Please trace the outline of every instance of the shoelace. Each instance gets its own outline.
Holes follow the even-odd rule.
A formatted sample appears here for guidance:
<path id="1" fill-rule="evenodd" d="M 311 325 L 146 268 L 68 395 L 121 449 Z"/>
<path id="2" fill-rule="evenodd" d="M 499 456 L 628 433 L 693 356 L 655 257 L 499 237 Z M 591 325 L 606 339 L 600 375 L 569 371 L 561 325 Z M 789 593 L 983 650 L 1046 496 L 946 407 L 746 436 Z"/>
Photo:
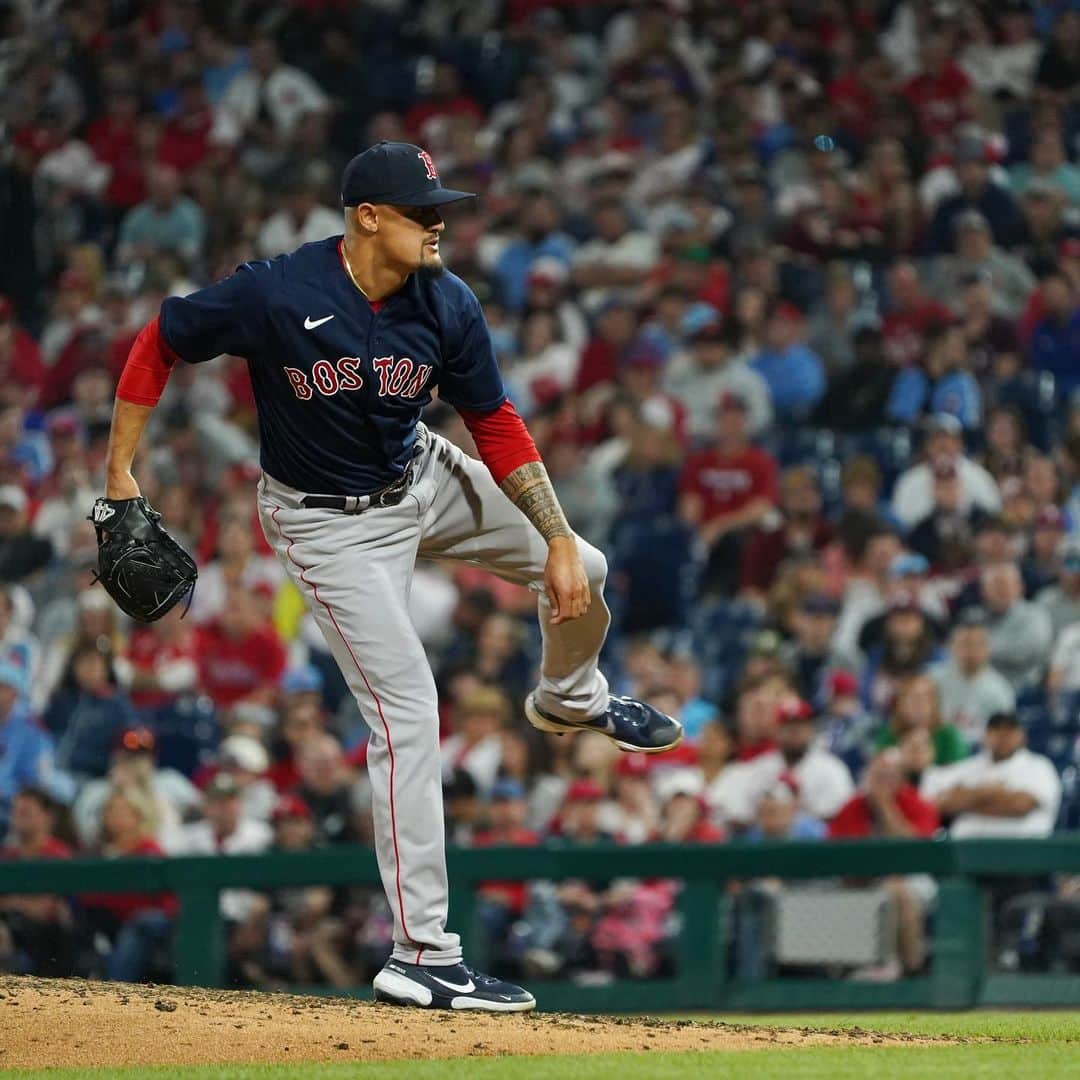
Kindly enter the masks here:
<path id="1" fill-rule="evenodd" d="M 639 702 L 624 698 L 614 698 L 613 700 L 618 701 L 626 710 L 625 716 L 630 725 L 636 727 L 641 727 L 647 723 L 649 716 L 648 712 L 644 706 Z"/>
<path id="2" fill-rule="evenodd" d="M 481 973 L 463 964 L 463 967 L 467 975 L 476 985 L 490 986 L 494 985 L 502 981 L 494 977 Z"/>

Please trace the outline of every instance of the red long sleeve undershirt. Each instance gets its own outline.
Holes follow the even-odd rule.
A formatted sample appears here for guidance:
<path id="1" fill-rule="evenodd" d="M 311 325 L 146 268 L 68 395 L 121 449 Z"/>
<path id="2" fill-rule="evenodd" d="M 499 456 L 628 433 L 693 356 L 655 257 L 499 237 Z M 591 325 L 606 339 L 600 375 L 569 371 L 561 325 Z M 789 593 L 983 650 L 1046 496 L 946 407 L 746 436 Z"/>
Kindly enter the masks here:
<path id="1" fill-rule="evenodd" d="M 122 400 L 139 405 L 152 407 L 156 406 L 163 392 L 172 369 L 178 358 L 161 336 L 159 318 L 155 318 L 142 329 L 132 346 L 117 386 L 116 396 Z"/>
<path id="2" fill-rule="evenodd" d="M 542 460 L 524 423 L 512 404 L 508 401 L 493 411 L 486 413 L 460 410 L 460 414 L 473 438 L 481 458 L 498 485 L 517 468 L 526 463 Z M 133 343 L 117 386 L 116 397 L 138 405 L 153 407 L 159 402 L 173 367 L 178 358 L 161 335 L 159 319 L 155 318 L 145 326 Z"/>
<path id="3" fill-rule="evenodd" d="M 480 413 L 463 410 L 459 412 L 474 440 L 481 459 L 487 467 L 497 484 L 501 484 L 506 477 L 523 464 L 542 460 L 533 440 L 511 402 L 507 401 L 491 413 Z"/>

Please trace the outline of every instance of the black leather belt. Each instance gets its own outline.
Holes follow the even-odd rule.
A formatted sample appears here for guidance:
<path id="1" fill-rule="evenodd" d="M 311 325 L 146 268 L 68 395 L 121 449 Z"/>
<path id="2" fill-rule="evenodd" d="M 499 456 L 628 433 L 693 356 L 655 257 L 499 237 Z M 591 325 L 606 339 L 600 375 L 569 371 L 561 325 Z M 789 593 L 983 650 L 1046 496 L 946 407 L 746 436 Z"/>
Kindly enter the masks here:
<path id="1" fill-rule="evenodd" d="M 371 507 L 388 507 L 397 505 L 404 499 L 413 478 L 414 465 L 411 461 L 402 477 L 377 492 L 360 496 L 337 496 L 307 495 L 301 499 L 301 506 L 310 509 L 330 509 L 349 514 L 358 514 Z"/>

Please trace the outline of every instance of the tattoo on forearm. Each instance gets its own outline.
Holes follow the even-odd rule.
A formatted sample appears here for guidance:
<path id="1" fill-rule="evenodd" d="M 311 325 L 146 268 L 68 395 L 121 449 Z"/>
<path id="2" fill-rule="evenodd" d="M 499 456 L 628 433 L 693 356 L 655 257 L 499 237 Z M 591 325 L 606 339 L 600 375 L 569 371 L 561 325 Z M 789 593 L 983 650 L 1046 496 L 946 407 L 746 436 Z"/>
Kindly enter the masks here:
<path id="1" fill-rule="evenodd" d="M 503 480 L 501 488 L 506 495 L 525 515 L 547 541 L 555 537 L 571 537 L 572 533 L 558 501 L 543 463 L 539 462 L 530 462 L 521 466 Z"/>

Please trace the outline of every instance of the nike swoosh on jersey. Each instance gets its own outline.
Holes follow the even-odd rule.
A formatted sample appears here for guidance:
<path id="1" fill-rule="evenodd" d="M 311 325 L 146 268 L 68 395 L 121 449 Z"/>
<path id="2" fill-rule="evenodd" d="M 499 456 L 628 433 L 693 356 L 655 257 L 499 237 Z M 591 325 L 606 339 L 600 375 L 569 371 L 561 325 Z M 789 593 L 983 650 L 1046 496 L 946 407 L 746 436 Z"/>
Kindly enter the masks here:
<path id="1" fill-rule="evenodd" d="M 475 985 L 471 979 L 465 984 L 461 985 L 449 983 L 433 975 L 429 975 L 433 980 L 450 990 L 461 993 L 470 993 L 475 991 Z"/>
<path id="2" fill-rule="evenodd" d="M 332 319 L 336 316 L 332 314 L 313 321 L 310 316 L 305 318 L 303 326 L 307 330 L 312 330 Z"/>

